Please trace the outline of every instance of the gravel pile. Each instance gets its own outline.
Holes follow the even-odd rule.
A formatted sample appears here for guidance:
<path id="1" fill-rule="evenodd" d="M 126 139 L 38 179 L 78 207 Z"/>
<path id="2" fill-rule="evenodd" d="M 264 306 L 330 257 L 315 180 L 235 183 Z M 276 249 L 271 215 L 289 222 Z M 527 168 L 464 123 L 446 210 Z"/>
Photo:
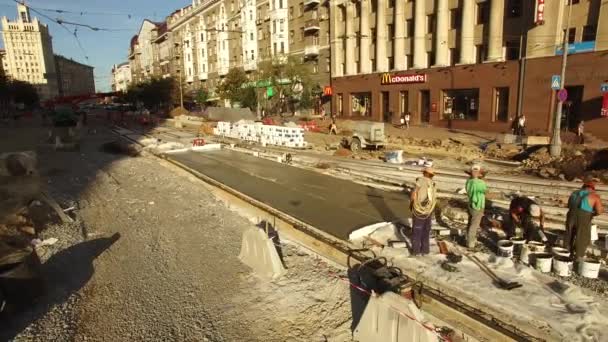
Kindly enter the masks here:
<path id="1" fill-rule="evenodd" d="M 213 197 L 199 181 L 153 157 L 131 157 L 102 153 L 98 148 L 112 136 L 96 136 L 85 140 L 80 152 L 50 152 L 40 160 L 47 170 L 49 191 L 62 207 L 75 206 L 75 222 L 50 226 L 42 234 L 42 238 L 58 238 L 57 243 L 40 251 L 49 291 L 42 301 L 0 329 L 0 340 L 29 341 L 183 341 L 350 341 L 350 294 L 348 284 L 328 275 L 335 272 L 344 274 L 294 246 L 285 246 L 285 261 L 289 272 L 273 283 L 258 278 L 238 260 L 242 232 L 253 224 L 231 211 Z"/>

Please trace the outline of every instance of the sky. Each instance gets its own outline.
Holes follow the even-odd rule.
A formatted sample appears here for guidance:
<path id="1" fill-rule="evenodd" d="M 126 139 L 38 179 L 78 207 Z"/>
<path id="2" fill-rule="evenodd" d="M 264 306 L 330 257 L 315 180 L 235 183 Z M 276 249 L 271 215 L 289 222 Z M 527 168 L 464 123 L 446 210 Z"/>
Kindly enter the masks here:
<path id="1" fill-rule="evenodd" d="M 111 69 L 113 65 L 127 61 L 130 38 L 137 33 L 143 20 L 163 21 L 167 15 L 180 8 L 192 3 L 191 0 L 43 0 L 26 0 L 26 4 L 32 8 L 51 18 L 80 24 L 84 24 L 99 28 L 110 28 L 118 31 L 93 31 L 87 28 L 64 24 L 65 28 L 35 12 L 31 12 L 31 17 L 38 17 L 43 23 L 48 25 L 53 39 L 53 49 L 55 54 L 59 54 L 77 61 L 95 67 L 94 71 L 97 91 L 109 91 L 111 82 Z M 17 18 L 16 3 L 12 0 L 0 0 L 0 17 L 7 16 L 11 21 Z M 63 10 L 77 13 L 60 13 L 48 10 Z M 76 35 L 81 44 L 82 49 L 73 34 L 76 27 Z"/>

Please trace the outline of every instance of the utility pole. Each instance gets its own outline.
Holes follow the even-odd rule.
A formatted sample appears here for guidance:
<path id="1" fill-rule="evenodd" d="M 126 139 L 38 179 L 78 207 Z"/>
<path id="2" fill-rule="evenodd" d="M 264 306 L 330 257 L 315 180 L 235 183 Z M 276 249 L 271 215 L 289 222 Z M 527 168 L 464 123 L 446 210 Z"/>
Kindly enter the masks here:
<path id="1" fill-rule="evenodd" d="M 561 123 L 563 106 L 563 102 L 558 99 L 557 107 L 554 119 L 553 134 L 550 147 L 550 155 L 553 157 L 559 157 L 561 154 L 562 143 L 561 142 Z M 567 0 L 568 9 L 567 24 L 564 30 L 563 45 L 563 49 L 561 71 L 560 90 L 564 89 L 566 72 L 567 60 L 569 44 L 568 39 L 568 34 L 570 23 L 572 8 L 571 0 Z"/>
<path id="2" fill-rule="evenodd" d="M 521 25 L 521 29 L 519 43 L 519 70 L 518 89 L 516 114 L 515 120 L 523 114 L 523 100 L 525 75 L 527 47 L 528 11 L 524 9 L 523 12 L 523 25 Z"/>

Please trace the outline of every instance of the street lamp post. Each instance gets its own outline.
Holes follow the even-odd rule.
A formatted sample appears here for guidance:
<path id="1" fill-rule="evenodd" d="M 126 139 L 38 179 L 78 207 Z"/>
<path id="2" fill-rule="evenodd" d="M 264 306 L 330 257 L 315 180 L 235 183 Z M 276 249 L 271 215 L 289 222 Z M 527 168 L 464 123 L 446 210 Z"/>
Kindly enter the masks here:
<path id="1" fill-rule="evenodd" d="M 561 123 L 563 107 L 563 102 L 559 98 L 554 120 L 553 133 L 550 148 L 550 155 L 554 157 L 559 157 L 561 154 L 561 149 L 562 147 L 560 129 L 561 131 Z M 564 30 L 563 45 L 563 49 L 561 71 L 560 90 L 564 89 L 565 81 L 568 51 L 569 46 L 568 37 L 572 8 L 571 0 L 566 0 L 568 5 L 568 9 L 567 24 Z"/>

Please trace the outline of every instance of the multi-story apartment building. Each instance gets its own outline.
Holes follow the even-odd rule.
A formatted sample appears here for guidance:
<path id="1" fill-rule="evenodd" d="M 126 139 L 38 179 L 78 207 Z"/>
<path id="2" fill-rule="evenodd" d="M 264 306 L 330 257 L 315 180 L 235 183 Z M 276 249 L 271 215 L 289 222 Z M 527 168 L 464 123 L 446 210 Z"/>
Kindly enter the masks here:
<path id="1" fill-rule="evenodd" d="M 54 57 L 56 70 L 58 79 L 58 92 L 59 96 L 74 96 L 79 95 L 94 94 L 95 92 L 94 67 L 83 64 L 56 54 Z"/>
<path id="2" fill-rule="evenodd" d="M 215 88 L 231 68 L 242 68 L 247 72 L 257 71 L 261 62 L 287 56 L 293 56 L 300 59 L 303 65 L 306 65 L 314 83 L 322 87 L 329 86 L 329 73 L 330 69 L 328 24 L 329 20 L 328 8 L 322 4 L 320 0 L 194 0 L 192 4 L 173 13 L 167 20 L 176 50 L 174 56 L 176 79 L 183 79 L 185 92 L 193 92 L 201 88 L 207 89 L 213 94 Z"/>
<path id="3" fill-rule="evenodd" d="M 118 65 L 114 65 L 112 69 L 112 76 L 111 87 L 112 91 L 119 92 L 126 92 L 132 80 L 131 75 L 131 71 L 129 62 L 125 62 Z"/>
<path id="4" fill-rule="evenodd" d="M 52 46 L 52 39 L 49 33 L 47 25 L 42 24 L 37 18 L 31 18 L 29 8 L 22 4 L 17 4 L 18 19 L 11 21 L 6 17 L 2 17 L 2 35 L 6 52 L 5 71 L 8 76 L 14 79 L 29 82 L 35 86 L 41 99 L 48 99 L 58 95 L 58 84 Z"/>
<path id="5" fill-rule="evenodd" d="M 598 119 L 600 112 L 600 84 L 608 79 L 608 3 L 597 1 L 564 0 L 551 2 L 540 0 L 529 2 L 521 0 L 338 0 L 330 2 L 331 66 L 333 98 L 332 111 L 340 116 L 397 122 L 400 115 L 411 112 L 414 123 L 452 126 L 457 128 L 508 131 L 514 117 L 525 113 L 530 132 L 551 130 L 557 97 L 551 87 L 551 75 L 560 75 L 563 35 L 570 44 L 565 86 L 569 93 L 563 123 L 573 128 L 580 120 Z M 608 131 L 608 124 L 603 124 L 603 131 Z"/>
<path id="6" fill-rule="evenodd" d="M 146 19 L 143 22 L 137 35 L 131 39 L 129 54 L 129 60 L 132 77 L 132 81 L 137 84 L 156 76 L 160 76 L 160 66 L 158 62 L 158 48 L 155 42 L 159 36 L 159 28 L 165 27 L 163 23 L 155 23 Z"/>

